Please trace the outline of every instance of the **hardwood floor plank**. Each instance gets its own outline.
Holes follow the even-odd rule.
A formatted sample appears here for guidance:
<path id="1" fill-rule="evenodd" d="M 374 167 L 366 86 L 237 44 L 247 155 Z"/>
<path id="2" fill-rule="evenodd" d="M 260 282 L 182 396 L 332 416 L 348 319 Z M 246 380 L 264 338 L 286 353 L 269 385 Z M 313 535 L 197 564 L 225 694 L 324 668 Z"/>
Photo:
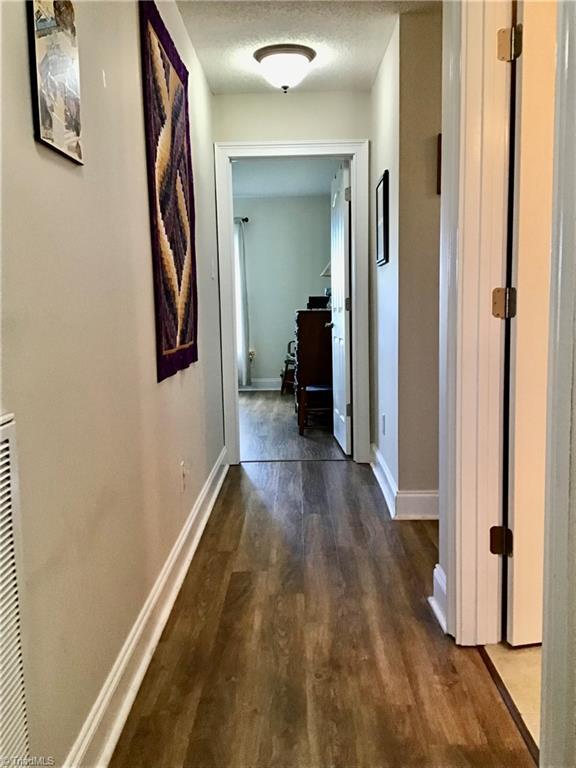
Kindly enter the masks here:
<path id="1" fill-rule="evenodd" d="M 310 759 L 307 737 L 307 706 L 305 686 L 305 670 L 302 662 L 305 652 L 304 641 L 305 631 L 304 616 L 305 612 L 303 594 L 286 593 L 268 595 L 263 621 L 263 645 L 260 650 L 266 669 L 266 676 L 260 679 L 267 682 L 268 701 L 266 708 L 266 724 L 261 733 L 258 763 L 262 768 L 309 765 Z"/>
<path id="2" fill-rule="evenodd" d="M 228 585 L 231 560 L 230 554 L 203 549 L 195 557 L 138 694 L 139 718 L 129 718 L 110 765 L 137 766 L 144 768 L 156 768 L 163 765 L 183 765 L 188 742 L 189 725 L 194 720 L 215 638 Z"/>
<path id="3" fill-rule="evenodd" d="M 196 768 L 215 768 L 225 765 L 253 765 L 258 744 L 262 713 L 257 706 L 258 692 L 254 679 L 256 671 L 251 663 L 252 654 L 257 650 L 261 621 L 264 575 L 237 571 L 231 576 L 205 680 L 202 694 L 190 732 L 184 765 Z"/>
<path id="4" fill-rule="evenodd" d="M 357 737 L 354 725 L 353 710 L 353 701 L 347 686 L 347 680 L 333 647 L 335 622 L 306 623 L 305 643 L 306 647 L 306 691 L 308 726 L 307 731 L 312 766 L 354 766 L 358 765 L 357 752 Z"/>
<path id="5" fill-rule="evenodd" d="M 297 593 L 304 594 L 304 577 L 305 571 L 303 521 L 302 478 L 302 466 L 297 462 L 277 463 L 278 479 L 277 490 L 272 508 L 272 524 L 273 528 L 271 548 L 271 569 L 269 575 L 269 590 L 274 593 Z"/>
<path id="6" fill-rule="evenodd" d="M 113 756 L 111 768 L 467 768 L 528 768 L 533 762 L 476 649 L 456 647 L 441 631 L 427 604 L 433 567 L 437 558 L 437 525 L 432 522 L 392 521 L 369 468 L 348 462 L 256 462 L 231 468 Z"/>
<path id="7" fill-rule="evenodd" d="M 240 536 L 234 562 L 234 571 L 267 571 L 270 565 L 273 530 L 271 523 L 271 516 L 278 487 L 279 468 L 276 464 L 265 465 L 257 463 L 249 466 L 246 470 L 246 475 L 250 482 L 250 489 L 243 501 L 244 522 Z"/>

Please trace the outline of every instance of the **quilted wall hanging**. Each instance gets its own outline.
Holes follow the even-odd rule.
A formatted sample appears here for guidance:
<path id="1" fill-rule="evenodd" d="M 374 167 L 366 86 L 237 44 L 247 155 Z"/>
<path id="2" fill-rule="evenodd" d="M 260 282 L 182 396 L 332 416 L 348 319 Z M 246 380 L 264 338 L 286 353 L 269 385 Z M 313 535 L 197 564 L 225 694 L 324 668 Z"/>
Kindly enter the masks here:
<path id="1" fill-rule="evenodd" d="M 188 72 L 179 55 L 154 3 L 150 0 L 139 3 L 144 102 L 145 131 L 154 280 L 157 364 L 157 377 L 159 382 L 198 360 L 197 341 L 197 304 L 194 197 L 189 124 L 188 93 Z"/>

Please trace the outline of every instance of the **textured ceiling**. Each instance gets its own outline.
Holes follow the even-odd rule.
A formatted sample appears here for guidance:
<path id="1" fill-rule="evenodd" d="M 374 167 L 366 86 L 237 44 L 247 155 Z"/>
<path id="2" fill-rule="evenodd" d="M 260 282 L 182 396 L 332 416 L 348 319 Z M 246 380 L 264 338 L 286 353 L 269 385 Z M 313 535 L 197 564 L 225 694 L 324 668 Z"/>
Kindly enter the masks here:
<path id="1" fill-rule="evenodd" d="M 329 0 L 287 0 L 254 2 L 250 0 L 223 3 L 219 0 L 178 0 L 179 8 L 213 93 L 270 92 L 274 90 L 262 77 L 253 56 L 255 50 L 265 45 L 283 42 L 308 44 L 318 52 L 310 73 L 297 90 L 306 91 L 370 90 L 392 30 L 394 14 L 401 12 L 425 12 L 439 6 L 437 2 L 408 0 L 376 2 L 333 2 Z"/>
<path id="2" fill-rule="evenodd" d="M 232 165 L 233 183 L 233 192 L 235 197 L 266 197 L 328 195 L 332 179 L 341 161 L 336 158 L 261 158 L 235 161 Z"/>

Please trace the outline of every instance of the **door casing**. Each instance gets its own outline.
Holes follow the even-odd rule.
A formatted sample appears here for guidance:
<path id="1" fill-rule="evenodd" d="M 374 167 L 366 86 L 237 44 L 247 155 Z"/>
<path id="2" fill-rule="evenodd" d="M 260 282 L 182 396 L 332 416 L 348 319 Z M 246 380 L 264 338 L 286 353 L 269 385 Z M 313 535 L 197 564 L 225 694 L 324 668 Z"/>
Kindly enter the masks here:
<path id="1" fill-rule="evenodd" d="M 576 589 L 576 564 L 574 550 L 576 531 L 576 464 L 575 400 L 576 378 L 576 265 L 574 257 L 576 250 L 576 148 L 574 140 L 576 129 L 576 4 L 569 2 L 558 3 L 556 93 L 553 225 L 548 400 L 548 423 L 544 574 L 544 616 L 541 741 L 540 762 L 542 766 L 573 766 L 576 752 L 576 667 L 575 663 L 576 611 L 574 596 Z"/>
<path id="2" fill-rule="evenodd" d="M 504 285 L 506 259 L 509 102 L 509 65 L 496 59 L 497 30 L 510 25 L 511 2 L 483 2 L 443 4 L 443 145 L 442 179 L 440 266 L 440 315 L 439 510 L 440 516 L 439 561 L 434 570 L 433 593 L 430 603 L 442 627 L 462 645 L 475 645 L 499 642 L 501 629 L 501 558 L 490 553 L 489 540 L 490 527 L 500 523 L 502 498 L 503 323 L 491 315 L 491 296 L 493 288 Z"/>
<path id="3" fill-rule="evenodd" d="M 368 140 L 363 141 L 219 142 L 215 143 L 215 179 L 216 187 L 221 336 L 224 425 L 224 436 L 228 462 L 233 465 L 240 462 L 239 421 L 237 375 L 233 254 L 233 197 L 231 160 L 265 157 L 313 157 L 332 156 L 350 160 L 351 220 L 352 381 L 353 460 L 367 464 L 370 460 L 369 378 L 369 162 Z"/>

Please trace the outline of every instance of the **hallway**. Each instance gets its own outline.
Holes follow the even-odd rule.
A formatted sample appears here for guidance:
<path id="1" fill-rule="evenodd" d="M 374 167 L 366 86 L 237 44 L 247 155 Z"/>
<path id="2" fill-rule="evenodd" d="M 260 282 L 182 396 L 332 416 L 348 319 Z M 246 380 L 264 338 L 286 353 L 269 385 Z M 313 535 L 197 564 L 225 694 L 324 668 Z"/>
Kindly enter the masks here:
<path id="1" fill-rule="evenodd" d="M 257 768 L 346 768 L 498 766 L 517 768 L 534 765 L 476 649 L 458 648 L 441 632 L 426 603 L 433 565 L 437 560 L 435 523 L 429 522 L 391 522 L 371 469 L 349 462 L 258 462 L 231 468 L 110 764 L 112 768 Z"/>
<path id="2" fill-rule="evenodd" d="M 241 461 L 245 461 L 342 460 L 347 458 L 334 438 L 329 426 L 317 422 L 310 425 L 301 437 L 298 432 L 297 418 L 294 407 L 294 394 L 281 395 L 279 391 L 245 391 L 239 393 L 240 433 L 240 453 Z"/>

